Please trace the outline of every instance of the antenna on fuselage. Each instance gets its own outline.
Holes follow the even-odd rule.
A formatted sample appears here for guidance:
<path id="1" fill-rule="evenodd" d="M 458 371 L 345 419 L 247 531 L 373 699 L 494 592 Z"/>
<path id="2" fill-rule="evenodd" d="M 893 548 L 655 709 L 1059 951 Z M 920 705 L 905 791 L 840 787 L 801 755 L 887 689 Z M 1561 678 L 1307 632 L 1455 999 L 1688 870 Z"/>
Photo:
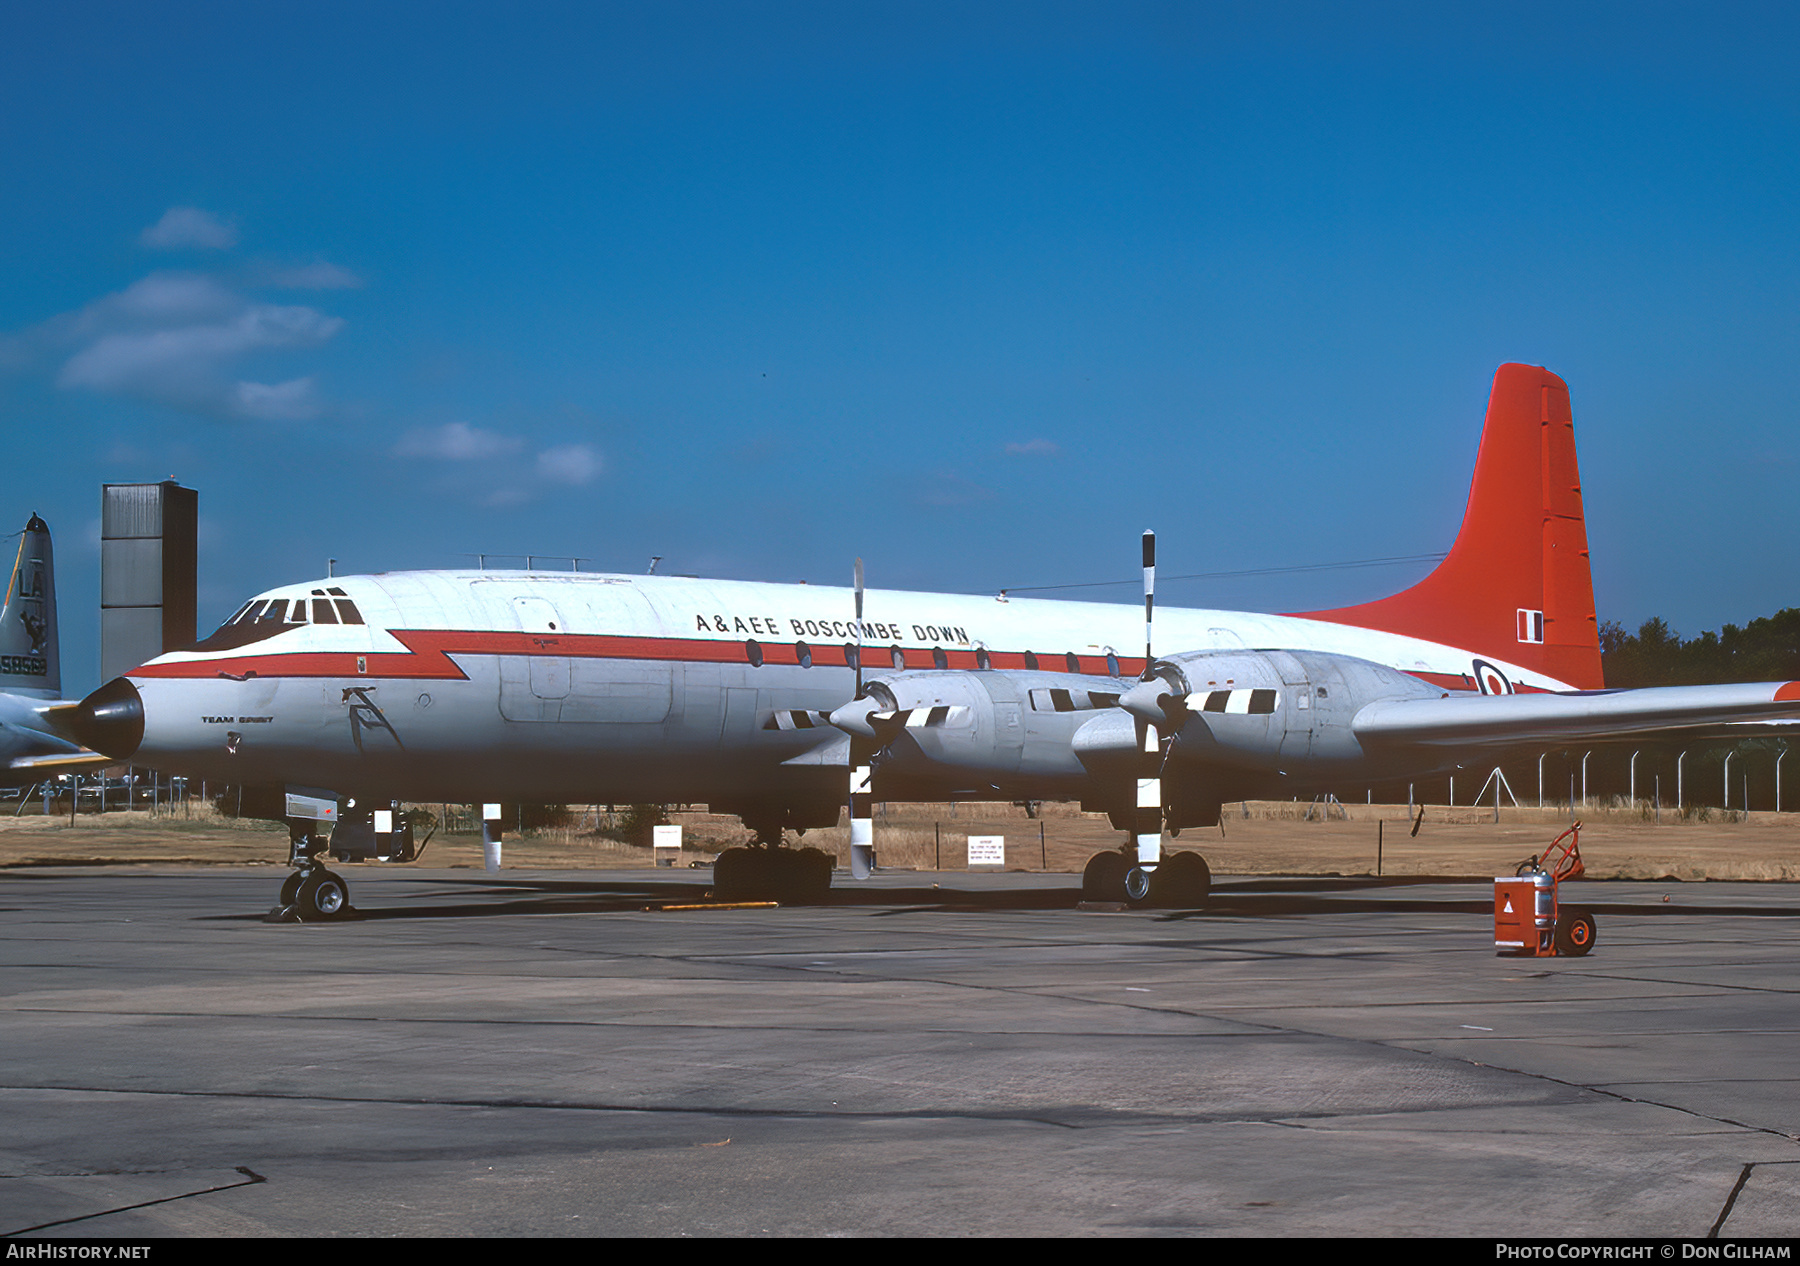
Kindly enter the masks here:
<path id="1" fill-rule="evenodd" d="M 646 575 L 655 575 L 656 566 L 663 560 L 663 556 L 652 556 Z"/>

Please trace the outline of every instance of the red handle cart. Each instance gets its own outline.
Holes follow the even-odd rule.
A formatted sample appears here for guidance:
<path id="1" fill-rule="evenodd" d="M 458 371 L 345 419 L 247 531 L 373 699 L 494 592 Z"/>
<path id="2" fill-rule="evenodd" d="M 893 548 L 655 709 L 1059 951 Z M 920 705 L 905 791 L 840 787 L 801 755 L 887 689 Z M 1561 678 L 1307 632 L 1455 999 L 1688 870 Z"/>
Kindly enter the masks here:
<path id="1" fill-rule="evenodd" d="M 1526 957 L 1587 955 L 1596 940 L 1595 920 L 1586 909 L 1561 904 L 1560 884 L 1582 878 L 1585 873 L 1579 851 L 1580 822 L 1576 822 L 1541 854 L 1522 863 L 1514 876 L 1495 878 L 1495 952 Z"/>

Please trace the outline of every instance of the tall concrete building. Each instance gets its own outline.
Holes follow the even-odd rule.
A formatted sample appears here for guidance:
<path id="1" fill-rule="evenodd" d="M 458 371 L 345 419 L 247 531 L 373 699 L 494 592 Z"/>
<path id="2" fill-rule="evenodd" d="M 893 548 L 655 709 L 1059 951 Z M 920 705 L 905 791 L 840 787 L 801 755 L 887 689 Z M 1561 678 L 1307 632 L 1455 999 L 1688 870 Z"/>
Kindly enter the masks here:
<path id="1" fill-rule="evenodd" d="M 101 681 L 107 681 L 160 654 L 196 642 L 197 492 L 169 480 L 155 484 L 103 484 L 101 576 Z"/>

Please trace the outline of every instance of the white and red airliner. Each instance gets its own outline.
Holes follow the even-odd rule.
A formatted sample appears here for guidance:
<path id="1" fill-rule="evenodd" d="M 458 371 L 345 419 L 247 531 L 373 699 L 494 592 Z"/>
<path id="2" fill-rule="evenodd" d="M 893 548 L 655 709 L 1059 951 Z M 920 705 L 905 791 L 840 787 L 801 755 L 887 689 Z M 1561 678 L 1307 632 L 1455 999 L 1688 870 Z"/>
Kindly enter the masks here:
<path id="1" fill-rule="evenodd" d="M 1135 607 L 1031 599 L 546 571 L 387 572 L 284 586 L 258 595 L 198 646 L 160 656 L 105 685 L 58 719 L 76 739 L 115 758 L 215 782 L 307 788 L 350 801 L 700 802 L 742 817 L 768 847 L 725 856 L 716 877 L 720 889 L 827 884 L 829 871 L 776 847 L 784 830 L 835 824 L 851 802 L 855 872 L 870 861 L 867 799 L 1080 799 L 1137 837 L 1089 865 L 1088 892 L 1150 900 L 1203 899 L 1208 878 L 1197 854 L 1161 855 L 1162 828 L 1216 823 L 1222 801 L 1298 794 L 1426 773 L 1526 742 L 1569 742 L 1800 716 L 1800 682 L 1604 692 L 1568 387 L 1546 369 L 1509 363 L 1496 374 L 1464 522 L 1446 559 L 1418 585 L 1376 603 L 1289 615 L 1161 608 L 1152 651 Z M 297 851 L 300 913 L 320 918 L 343 903 L 343 884 Z"/>

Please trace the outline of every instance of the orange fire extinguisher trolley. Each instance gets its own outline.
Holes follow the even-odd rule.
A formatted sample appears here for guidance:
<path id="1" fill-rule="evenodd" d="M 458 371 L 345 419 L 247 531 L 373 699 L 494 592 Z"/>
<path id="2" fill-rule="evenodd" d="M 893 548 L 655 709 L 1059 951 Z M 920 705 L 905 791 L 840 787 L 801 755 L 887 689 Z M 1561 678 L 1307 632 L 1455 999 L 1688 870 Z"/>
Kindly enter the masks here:
<path id="1" fill-rule="evenodd" d="M 1579 851 L 1580 822 L 1576 822 L 1541 854 L 1521 864 L 1515 876 L 1495 878 L 1495 952 L 1526 957 L 1587 955 L 1596 941 L 1595 919 L 1587 910 L 1561 903 L 1560 884 L 1582 878 L 1585 873 Z"/>

